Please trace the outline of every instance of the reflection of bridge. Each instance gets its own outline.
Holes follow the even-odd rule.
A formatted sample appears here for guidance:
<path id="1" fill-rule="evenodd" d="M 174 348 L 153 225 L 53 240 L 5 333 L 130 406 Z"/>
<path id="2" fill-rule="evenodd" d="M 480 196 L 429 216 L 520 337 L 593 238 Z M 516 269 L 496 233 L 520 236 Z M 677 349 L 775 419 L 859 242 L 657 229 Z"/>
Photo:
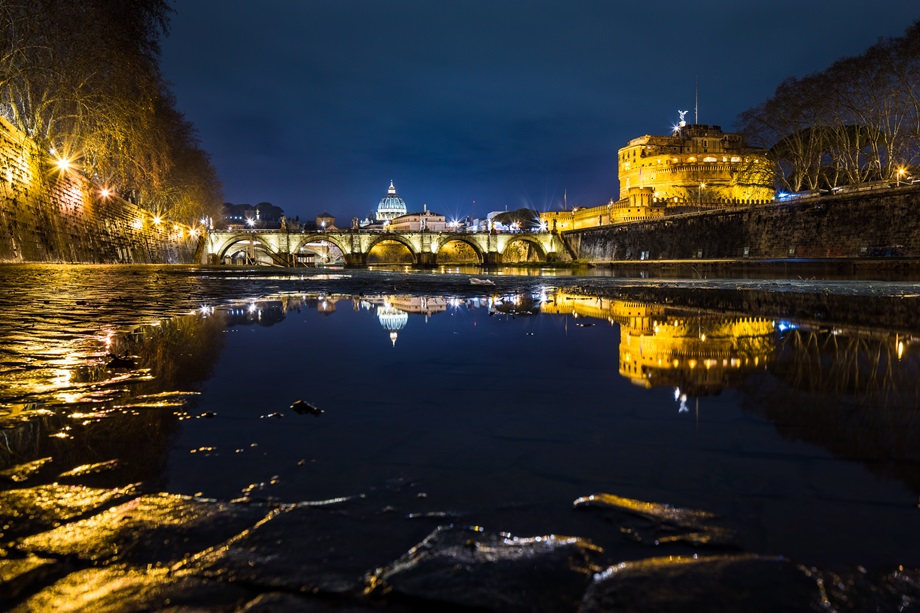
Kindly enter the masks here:
<path id="1" fill-rule="evenodd" d="M 240 259 L 246 262 L 290 266 L 300 264 L 305 254 L 317 254 L 321 259 L 329 254 L 329 246 L 340 250 L 345 264 L 349 266 L 363 266 L 368 264 L 368 254 L 379 245 L 402 245 L 409 253 L 415 266 L 433 266 L 437 264 L 439 253 L 450 245 L 472 252 L 478 264 L 495 265 L 509 262 L 508 254 L 522 247 L 538 262 L 565 261 L 571 259 L 564 244 L 556 234 L 548 233 L 518 234 L 463 233 L 457 232 L 425 232 L 385 233 L 356 230 L 301 233 L 282 230 L 209 231 L 206 241 L 206 254 L 202 257 L 206 263 L 225 263 Z"/>

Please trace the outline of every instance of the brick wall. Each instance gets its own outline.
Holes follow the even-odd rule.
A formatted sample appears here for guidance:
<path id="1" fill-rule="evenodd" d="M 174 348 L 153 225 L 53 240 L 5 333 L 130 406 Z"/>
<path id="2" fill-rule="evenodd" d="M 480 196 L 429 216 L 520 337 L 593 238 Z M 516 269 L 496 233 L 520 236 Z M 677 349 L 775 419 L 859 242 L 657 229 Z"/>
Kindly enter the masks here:
<path id="1" fill-rule="evenodd" d="M 42 151 L 21 132 L 0 117 L 0 262 L 141 263 L 193 263 L 199 238 L 190 236 L 186 227 L 177 232 L 172 222 L 155 225 L 150 213 L 118 197 L 101 197 L 99 189 L 76 170 L 59 171 L 50 155 Z"/>

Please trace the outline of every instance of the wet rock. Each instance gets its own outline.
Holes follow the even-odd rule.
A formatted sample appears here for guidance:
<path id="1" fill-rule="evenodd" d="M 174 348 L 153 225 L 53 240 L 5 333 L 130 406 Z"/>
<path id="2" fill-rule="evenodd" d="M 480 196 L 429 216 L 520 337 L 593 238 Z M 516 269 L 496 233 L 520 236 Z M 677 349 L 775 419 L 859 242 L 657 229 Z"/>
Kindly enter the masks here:
<path id="1" fill-rule="evenodd" d="M 60 474 L 58 477 L 62 479 L 67 478 L 79 477 L 107 472 L 117 469 L 121 464 L 119 460 L 114 459 L 105 462 L 82 465 Z"/>
<path id="2" fill-rule="evenodd" d="M 906 569 L 902 567 L 894 570 L 867 570 L 861 567 L 847 571 L 832 572 L 824 570 L 806 569 L 806 573 L 814 577 L 823 587 L 830 605 L 827 609 L 841 612 L 884 611 L 920 611 L 920 569 Z"/>
<path id="3" fill-rule="evenodd" d="M 239 609 L 239 613 L 367 613 L 385 611 L 389 613 L 400 613 L 408 610 L 387 605 L 385 609 L 380 606 L 368 605 L 352 602 L 338 602 L 332 603 L 327 599 L 320 599 L 315 597 L 276 592 L 259 595 Z"/>
<path id="4" fill-rule="evenodd" d="M 364 500 L 344 500 L 325 504 L 291 506 L 280 509 L 252 530 L 233 541 L 188 564 L 188 568 L 209 576 L 228 578 L 264 589 L 306 593 L 315 592 L 330 594 L 360 593 L 364 587 L 364 577 L 375 569 L 395 559 L 431 530 L 430 526 L 407 520 L 400 515 L 383 513 L 366 507 Z"/>
<path id="5" fill-rule="evenodd" d="M 131 358 L 114 355 L 110 355 L 111 359 L 106 364 L 106 369 L 117 370 L 121 369 L 128 370 L 136 368 L 136 362 Z"/>
<path id="6" fill-rule="evenodd" d="M 200 578 L 181 573 L 174 573 L 165 568 L 137 569 L 116 565 L 102 568 L 93 568 L 73 573 L 35 594 L 20 604 L 14 611 L 92 611 L 96 613 L 118 613 L 126 611 L 151 611 L 168 610 L 194 611 L 235 610 L 252 598 L 252 593 L 241 587 L 204 578 Z"/>
<path id="7" fill-rule="evenodd" d="M 43 466 L 52 461 L 52 457 L 46 457 L 28 463 L 20 464 L 4 470 L 0 472 L 0 479 L 11 482 L 18 483 L 24 482 L 39 472 Z"/>
<path id="8" fill-rule="evenodd" d="M 139 565 L 155 565 L 175 562 L 188 555 L 202 552 L 248 530 L 266 515 L 267 510 L 259 505 L 236 505 L 167 494 L 157 494 L 140 497 L 89 518 L 23 539 L 17 546 L 26 551 L 58 556 L 74 556 L 87 561 L 110 563 L 117 560 Z"/>
<path id="9" fill-rule="evenodd" d="M 315 416 L 319 416 L 323 414 L 323 410 L 302 400 L 296 400 L 290 407 L 293 411 L 299 414 L 309 414 Z"/>
<path id="10" fill-rule="evenodd" d="M 370 587 L 379 592 L 389 592 L 402 598 L 491 611 L 574 611 L 591 579 L 592 561 L 601 553 L 600 549 L 581 539 L 555 536 L 519 538 L 503 533 L 488 533 L 476 528 L 451 527 L 440 527 L 397 561 L 375 573 L 369 580 Z"/>
<path id="11" fill-rule="evenodd" d="M 702 510 L 675 507 L 670 505 L 627 498 L 611 494 L 602 493 L 579 498 L 574 503 L 575 508 L 596 508 L 620 511 L 646 519 L 652 523 L 652 531 L 625 526 L 619 529 L 634 541 L 658 545 L 684 543 L 688 545 L 736 549 L 740 547 L 738 536 L 733 529 L 712 524 L 719 518 L 716 514 Z"/>
<path id="12" fill-rule="evenodd" d="M 35 587 L 47 584 L 50 580 L 67 572 L 67 565 L 58 561 L 30 555 L 20 559 L 0 559 L 0 602 L 9 602 L 30 591 L 34 591 Z"/>
<path id="13" fill-rule="evenodd" d="M 782 611 L 788 613 L 826 610 L 818 584 L 794 564 L 785 559 L 740 555 L 709 557 L 662 557 L 618 564 L 597 575 L 584 596 L 579 613 L 603 613 L 618 611 L 667 613 L 744 611 L 750 613 Z"/>
<path id="14" fill-rule="evenodd" d="M 23 489 L 17 489 L 0 492 L 0 526 L 5 526 L 0 534 L 4 539 L 15 538 L 32 535 L 54 528 L 64 523 L 98 512 L 107 507 L 136 496 L 136 485 L 118 489 L 99 489 L 77 486 L 52 484 Z"/>

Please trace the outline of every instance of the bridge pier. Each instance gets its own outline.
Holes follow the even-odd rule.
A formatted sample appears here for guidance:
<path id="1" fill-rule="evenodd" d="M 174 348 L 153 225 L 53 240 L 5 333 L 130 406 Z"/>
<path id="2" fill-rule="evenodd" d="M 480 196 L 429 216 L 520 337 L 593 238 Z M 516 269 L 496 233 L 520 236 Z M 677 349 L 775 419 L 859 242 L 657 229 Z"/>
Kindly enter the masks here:
<path id="1" fill-rule="evenodd" d="M 437 254 L 428 252 L 421 252 L 417 254 L 417 258 L 416 267 L 421 268 L 432 268 L 436 267 L 437 263 Z"/>
<path id="2" fill-rule="evenodd" d="M 344 253 L 345 266 L 350 268 L 363 267 L 367 267 L 367 254 L 358 252 Z"/>
<path id="3" fill-rule="evenodd" d="M 483 254 L 483 266 L 500 266 L 502 263 L 502 256 L 500 252 L 494 251 L 490 251 Z"/>

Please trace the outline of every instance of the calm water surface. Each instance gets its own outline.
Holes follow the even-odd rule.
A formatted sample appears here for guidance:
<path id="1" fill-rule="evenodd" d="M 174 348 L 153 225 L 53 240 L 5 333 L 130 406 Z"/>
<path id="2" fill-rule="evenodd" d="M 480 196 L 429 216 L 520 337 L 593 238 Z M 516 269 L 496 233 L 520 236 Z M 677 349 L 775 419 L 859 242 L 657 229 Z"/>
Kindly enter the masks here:
<path id="1" fill-rule="evenodd" d="M 29 484 L 47 482 L 75 466 L 117 460 L 115 468 L 89 473 L 80 483 L 109 487 L 138 481 L 161 491 L 226 500 L 312 501 L 374 495 L 433 523 L 476 525 L 524 536 L 555 533 L 586 537 L 624 559 L 700 551 L 685 540 L 666 546 L 660 529 L 627 517 L 618 525 L 602 514 L 572 509 L 575 499 L 597 493 L 715 513 L 718 525 L 735 533 L 734 550 L 783 555 L 810 565 L 920 566 L 920 354 L 917 283 L 775 280 L 750 284 L 735 279 L 648 284 L 609 279 L 491 276 L 495 286 L 471 286 L 468 275 L 409 275 L 391 271 L 303 273 L 140 267 L 8 267 L 3 270 L 8 315 L 1 324 L 4 438 L 0 469 L 51 457 Z M 297 399 L 323 410 L 319 416 L 290 410 Z"/>

